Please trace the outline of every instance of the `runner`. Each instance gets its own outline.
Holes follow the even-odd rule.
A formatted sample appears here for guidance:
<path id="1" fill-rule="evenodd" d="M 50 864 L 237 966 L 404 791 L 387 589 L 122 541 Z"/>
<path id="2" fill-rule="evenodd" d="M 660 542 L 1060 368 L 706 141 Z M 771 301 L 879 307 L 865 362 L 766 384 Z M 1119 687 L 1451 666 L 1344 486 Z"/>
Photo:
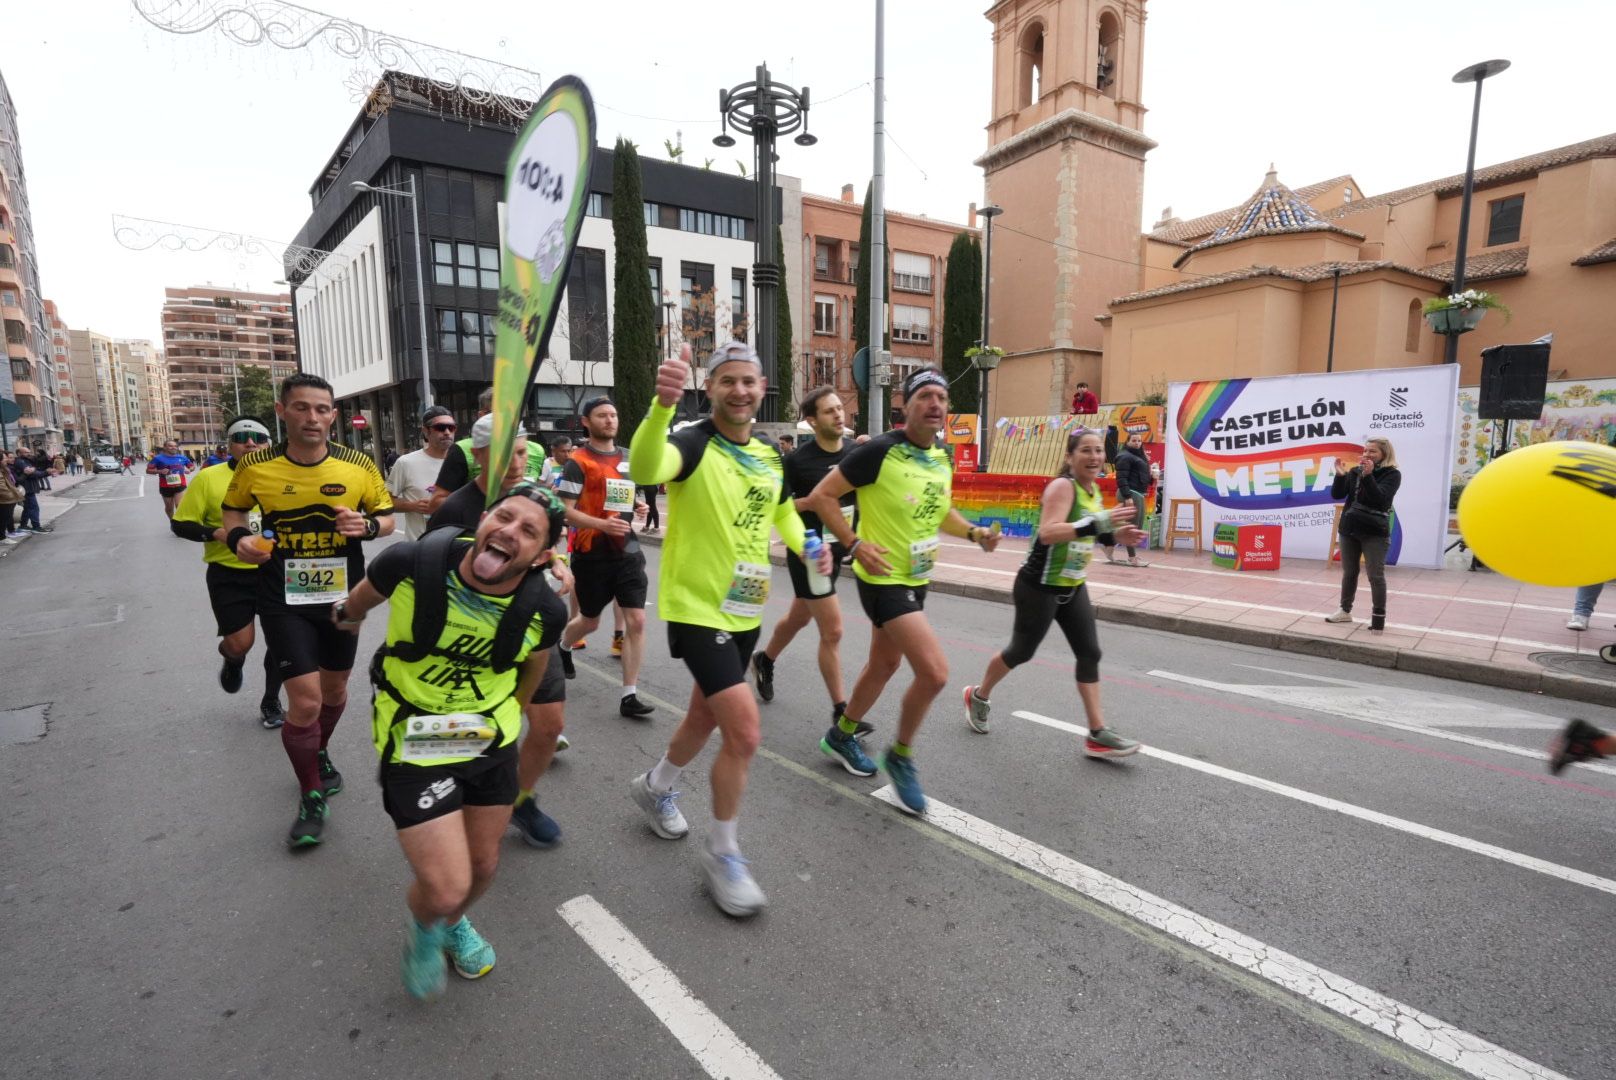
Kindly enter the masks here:
<path id="1" fill-rule="evenodd" d="M 834 724 L 843 714 L 847 705 L 840 665 L 839 645 L 843 632 L 842 616 L 834 586 L 847 552 L 824 528 L 808 504 L 808 497 L 823 478 L 846 457 L 852 446 L 843 437 L 845 414 L 843 404 L 833 387 L 823 385 L 807 394 L 799 405 L 800 417 L 811 424 L 814 438 L 784 457 L 785 475 L 805 528 L 818 531 L 830 545 L 833 558 L 832 591 L 817 598 L 810 588 L 806 569 L 801 558 L 788 552 L 786 562 L 795 597 L 785 618 L 778 623 L 766 647 L 753 655 L 752 669 L 759 695 L 766 703 L 774 698 L 774 664 L 783 651 L 810 621 L 816 623 L 819 635 L 818 665 L 832 704 L 831 719 Z M 839 500 L 841 514 L 851 524 L 854 519 L 855 498 L 851 490 Z M 874 729 L 862 722 L 856 734 L 861 737 Z"/>
<path id="2" fill-rule="evenodd" d="M 937 444 L 948 413 L 947 379 L 933 367 L 912 372 L 904 381 L 904 428 L 881 434 L 858 446 L 815 488 L 807 503 L 853 558 L 860 601 L 873 626 L 868 660 L 854 687 L 848 707 L 822 738 L 820 748 L 856 776 L 872 776 L 877 768 L 860 746 L 854 732 L 905 659 L 915 676 L 902 701 L 898 732 L 878 764 L 888 773 L 902 809 L 916 815 L 924 813 L 926 803 L 912 755 L 914 742 L 929 706 L 947 684 L 948 664 L 941 645 L 923 613 L 927 587 L 940 547 L 939 531 L 966 538 L 992 553 L 1000 541 L 997 534 L 973 525 L 951 507 L 951 470 L 946 454 Z M 839 513 L 839 499 L 858 488 L 858 532 Z"/>
<path id="3" fill-rule="evenodd" d="M 298 778 L 300 796 L 297 816 L 287 836 L 292 848 L 319 844 L 329 810 L 326 799 L 342 790 L 341 774 L 333 767 L 326 747 L 347 703 L 347 684 L 358 642 L 332 625 L 329 609 L 365 573 L 361 542 L 390 534 L 395 526 L 391 502 L 379 470 L 370 457 L 327 439 L 336 415 L 331 385 L 316 375 L 298 372 L 283 380 L 275 410 L 286 426 L 287 442 L 250 453 L 236 467 L 222 507 L 228 546 L 241 561 L 259 566 L 259 615 L 267 646 L 276 655 L 289 702 L 287 721 L 281 729 L 283 746 Z M 264 532 L 274 532 L 275 546 L 267 552 L 249 539 L 248 511 L 260 508 Z"/>
<path id="4" fill-rule="evenodd" d="M 1608 757 L 1616 753 L 1616 737 L 1581 719 L 1572 719 L 1553 741 L 1549 749 L 1549 771 L 1556 776 L 1569 764 Z"/>
<path id="5" fill-rule="evenodd" d="M 659 366 L 655 400 L 634 436 L 631 448 L 632 477 L 637 484 L 669 484 L 670 518 L 659 574 L 658 605 L 668 628 L 670 654 L 684 661 L 696 681 L 685 716 L 656 767 L 631 781 L 631 792 L 657 836 L 677 840 L 689 832 L 674 789 L 683 768 L 699 754 L 716 727 L 722 743 L 711 770 L 713 826 L 699 860 L 715 905 L 734 918 L 755 915 L 767 903 L 738 847 L 737 818 L 750 764 L 761 738 L 758 705 L 745 680 L 769 586 L 769 533 L 772 525 L 790 550 L 801 551 L 805 531 L 786 489 L 778 450 L 752 433 L 753 416 L 765 397 L 766 384 L 756 352 L 743 342 L 729 342 L 714 351 L 707 363 L 705 390 L 712 405 L 712 416 L 669 437 L 669 426 L 690 374 L 690 346 Z M 818 569 L 830 574 L 831 554 L 822 549 Z"/>
<path id="6" fill-rule="evenodd" d="M 211 467 L 232 460 L 226 444 L 220 444 L 214 447 L 202 464 L 203 468 Z"/>
<path id="7" fill-rule="evenodd" d="M 540 682 L 549 650 L 563 622 L 564 608 L 534 568 L 546 559 L 561 529 L 560 511 L 548 490 L 524 484 L 495 504 L 470 539 L 445 531 L 388 548 L 372 562 L 369 575 L 333 607 L 330 618 L 354 640 L 368 611 L 389 600 L 386 641 L 373 660 L 373 739 L 379 755 L 384 806 L 398 830 L 400 844 L 415 876 L 406 896 L 411 915 L 400 967 L 405 988 L 415 998 L 433 998 L 447 983 L 446 953 L 461 977 L 478 979 L 493 968 L 496 954 L 465 916 L 492 881 L 518 789 L 516 744 L 525 702 Z"/>
<path id="8" fill-rule="evenodd" d="M 1109 534 L 1126 547 L 1136 546 L 1142 531 L 1135 527 L 1137 503 L 1105 511 L 1097 482 L 1105 461 L 1104 436 L 1099 430 L 1079 428 L 1068 437 L 1065 466 L 1042 492 L 1038 531 L 1013 586 L 1015 613 L 1011 642 L 990 660 L 980 685 L 965 687 L 964 697 L 967 723 L 974 732 L 988 733 L 990 697 L 994 687 L 1013 669 L 1031 659 L 1054 621 L 1059 624 L 1076 658 L 1077 689 L 1090 727 L 1083 753 L 1092 758 L 1126 757 L 1137 752 L 1140 745 L 1105 726 L 1100 700 L 1098 667 L 1101 654 L 1093 607 L 1084 580 L 1097 538 Z"/>
<path id="9" fill-rule="evenodd" d="M 428 513 L 434 513 L 450 495 L 475 479 L 479 468 L 473 456 L 471 438 L 459 439 L 447 452 L 435 484 Z M 491 385 L 479 394 L 476 419 L 481 419 L 491 412 L 494 391 Z M 537 480 L 543 478 L 544 458 L 530 456 L 527 461 L 527 478 Z"/>
<path id="10" fill-rule="evenodd" d="M 195 463 L 181 452 L 177 441 L 170 439 L 163 444 L 163 453 L 153 456 L 146 466 L 146 473 L 158 477 L 158 493 L 161 497 L 166 516 L 172 520 L 179 498 L 184 494 L 188 474 L 196 469 Z M 129 463 L 127 457 L 124 461 L 126 469 Z"/>
<path id="11" fill-rule="evenodd" d="M 572 440 L 566 436 L 560 436 L 552 440 L 549 449 L 549 457 L 544 460 L 541 470 L 539 481 L 554 489 L 559 481 L 572 449 Z"/>
<path id="12" fill-rule="evenodd" d="M 622 681 L 619 714 L 636 720 L 652 713 L 655 708 L 638 700 L 636 683 L 643 653 L 648 582 L 645 559 L 631 525 L 643 505 L 636 502 L 636 485 L 629 475 L 627 455 L 614 443 L 618 428 L 617 410 L 609 398 L 602 396 L 585 401 L 579 413 L 588 438 L 571 451 L 557 489 L 567 507 L 572 567 L 577 583 L 579 613 L 568 623 L 559 652 L 568 678 L 576 673 L 570 649 L 599 626 L 601 612 L 614 601 L 621 610 L 624 636 L 614 636 L 613 653 L 622 659 Z"/>
<path id="13" fill-rule="evenodd" d="M 226 432 L 231 453 L 223 463 L 202 469 L 188 486 L 169 525 L 176 536 L 204 543 L 207 588 L 221 642 L 218 647 L 223 659 L 219 673 L 220 686 L 231 695 L 242 689 L 245 660 L 255 641 L 254 622 L 258 607 L 259 569 L 233 556 L 225 543 L 227 533 L 222 522 L 222 503 L 238 461 L 254 448 L 269 444 L 271 435 L 261 422 L 243 417 L 230 424 Z M 266 646 L 264 658 L 265 688 L 259 705 L 262 727 L 271 730 L 281 727 L 286 717 L 279 700 L 282 679 L 273 652 Z M 255 511 L 248 514 L 248 527 L 255 535 L 259 534 L 259 514 Z"/>
<path id="14" fill-rule="evenodd" d="M 565 688 L 566 680 L 558 649 L 551 649 L 548 656 L 545 674 L 528 704 L 529 734 L 521 741 L 518 779 L 520 791 L 512 820 L 527 844 L 537 848 L 550 848 L 560 841 L 561 830 L 555 821 L 539 809 L 535 790 L 539 779 L 547 770 L 555 753 L 570 746 L 564 732 Z M 489 446 L 492 440 L 493 417 L 484 415 L 472 428 L 472 452 L 478 467 L 478 477 L 448 499 L 430 519 L 429 529 L 434 531 L 446 525 L 459 527 L 468 534 L 476 532 L 486 507 Z M 528 432 L 519 425 L 514 437 L 512 458 L 504 478 L 507 492 L 523 481 L 529 449 Z M 557 595 L 571 594 L 576 589 L 564 555 L 555 550 L 546 560 L 558 583 Z M 564 510 L 556 500 L 556 519 L 560 523 Z"/>
<path id="15" fill-rule="evenodd" d="M 453 447 L 457 426 L 450 409 L 434 405 L 423 414 L 421 429 L 423 444 L 422 448 L 400 456 L 389 471 L 388 486 L 397 513 L 401 514 L 406 538 L 411 540 L 418 539 L 426 530 L 427 516 L 430 512 L 437 477 L 448 453 Z"/>

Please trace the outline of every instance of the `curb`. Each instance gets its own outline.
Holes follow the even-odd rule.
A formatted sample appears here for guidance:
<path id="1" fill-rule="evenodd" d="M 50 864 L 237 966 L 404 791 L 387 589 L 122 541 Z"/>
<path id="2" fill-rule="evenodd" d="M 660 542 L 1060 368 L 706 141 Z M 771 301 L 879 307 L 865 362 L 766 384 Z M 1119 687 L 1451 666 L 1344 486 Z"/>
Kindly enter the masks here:
<path id="1" fill-rule="evenodd" d="M 1474 684 L 1535 693 L 1564 700 L 1616 707 L 1616 683 L 1521 667 L 1501 666 L 1482 661 L 1346 641 L 1335 638 L 1301 636 L 1276 630 L 1108 605 L 1096 602 L 1096 617 L 1101 621 L 1183 635 L 1271 649 L 1277 651 L 1457 680 Z M 933 592 L 1009 605 L 1013 602 L 1008 589 L 937 579 L 930 584 Z M 640 535 L 640 543 L 661 546 L 663 537 Z M 771 563 L 784 566 L 784 554 L 771 552 Z"/>

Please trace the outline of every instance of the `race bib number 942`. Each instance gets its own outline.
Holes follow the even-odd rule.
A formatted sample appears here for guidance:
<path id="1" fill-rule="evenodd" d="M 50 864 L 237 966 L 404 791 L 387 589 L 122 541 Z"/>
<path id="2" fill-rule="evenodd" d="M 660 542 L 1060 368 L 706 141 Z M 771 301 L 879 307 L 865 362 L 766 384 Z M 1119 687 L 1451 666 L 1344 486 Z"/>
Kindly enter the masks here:
<path id="1" fill-rule="evenodd" d="M 321 559 L 287 559 L 285 565 L 284 592 L 285 602 L 289 605 L 333 604 L 348 594 L 347 561 L 344 557 Z"/>

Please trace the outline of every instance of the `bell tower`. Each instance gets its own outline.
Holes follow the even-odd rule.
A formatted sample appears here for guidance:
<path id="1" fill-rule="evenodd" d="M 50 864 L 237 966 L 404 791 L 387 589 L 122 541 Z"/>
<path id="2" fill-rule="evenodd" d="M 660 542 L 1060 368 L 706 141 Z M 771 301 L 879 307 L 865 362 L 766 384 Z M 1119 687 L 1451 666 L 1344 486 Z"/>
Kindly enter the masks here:
<path id="1" fill-rule="evenodd" d="M 1145 110 L 1140 98 L 1146 0 L 998 0 L 985 15 L 993 25 L 992 117 L 988 127 L 988 151 L 975 162 L 985 170 L 986 201 L 1004 209 L 994 221 L 990 342 L 1006 350 L 1006 358 L 992 377 L 990 406 L 995 416 L 1065 413 L 1077 381 L 1086 381 L 1106 401 L 1106 388 L 1100 384 L 1102 325 L 1109 299 L 1135 291 L 1140 279 L 1142 191 L 1145 156 L 1156 144 L 1141 132 Z"/>

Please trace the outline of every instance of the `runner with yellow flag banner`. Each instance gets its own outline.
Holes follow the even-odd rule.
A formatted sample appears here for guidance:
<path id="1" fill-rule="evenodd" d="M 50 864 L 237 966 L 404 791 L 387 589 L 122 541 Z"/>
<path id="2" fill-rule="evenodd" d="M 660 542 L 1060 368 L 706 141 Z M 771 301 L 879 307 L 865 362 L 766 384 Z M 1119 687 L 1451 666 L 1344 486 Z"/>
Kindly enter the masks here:
<path id="1" fill-rule="evenodd" d="M 595 119 L 591 96 L 581 80 L 567 75 L 553 83 L 539 101 L 515 143 L 507 165 L 506 204 L 494 370 L 493 430 L 489 456 L 489 476 L 505 475 L 536 364 L 545 353 L 584 216 L 595 138 Z M 499 485 L 489 484 L 486 504 L 490 506 L 500 497 Z"/>

